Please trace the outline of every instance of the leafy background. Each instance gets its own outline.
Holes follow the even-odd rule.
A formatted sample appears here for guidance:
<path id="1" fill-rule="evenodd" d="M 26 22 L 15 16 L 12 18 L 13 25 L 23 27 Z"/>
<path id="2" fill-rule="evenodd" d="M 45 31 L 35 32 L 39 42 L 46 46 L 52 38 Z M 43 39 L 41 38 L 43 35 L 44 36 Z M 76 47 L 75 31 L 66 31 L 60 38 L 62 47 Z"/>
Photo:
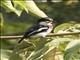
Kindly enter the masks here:
<path id="1" fill-rule="evenodd" d="M 80 60 L 80 34 L 76 34 L 76 36 L 74 33 L 74 35 L 52 36 L 46 37 L 45 39 L 35 38 L 30 38 L 29 41 L 24 40 L 21 44 L 17 44 L 17 43 L 19 39 L 2 39 L 0 40 L 1 44 L 0 42 L 1 47 L 0 45 L 0 50 L 1 60 L 42 60 L 40 59 L 47 60 Z M 54 30 L 54 33 L 58 33 L 75 32 L 80 32 L 80 2 L 77 0 L 74 0 L 79 2 L 70 3 L 72 2 L 70 1 L 66 1 L 54 3 L 50 2 L 35 2 L 39 8 L 45 12 L 48 16 L 54 18 L 54 20 L 56 20 L 58 24 Z M 24 0 L 22 4 L 20 1 L 16 2 L 13 1 L 13 2 L 15 5 L 13 8 L 10 4 L 9 6 L 10 1 L 8 4 L 5 4 L 6 0 L 4 0 L 0 2 L 2 2 L 2 5 L 0 7 L 1 11 L 0 9 L 0 23 L 1 29 L 0 27 L 1 32 L 0 30 L 1 35 L 13 35 L 24 34 L 22 33 L 26 31 L 24 30 L 26 30 L 36 22 L 39 18 L 33 14 L 31 12 L 27 13 L 28 11 L 26 7 L 25 6 Z"/>

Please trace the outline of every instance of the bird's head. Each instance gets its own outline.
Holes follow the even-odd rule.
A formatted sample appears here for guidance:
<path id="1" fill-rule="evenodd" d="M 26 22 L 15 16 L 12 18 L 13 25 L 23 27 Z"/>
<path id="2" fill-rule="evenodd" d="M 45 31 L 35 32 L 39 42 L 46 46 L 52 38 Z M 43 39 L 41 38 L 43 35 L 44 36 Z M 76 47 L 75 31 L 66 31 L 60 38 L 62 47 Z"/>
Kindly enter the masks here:
<path id="1" fill-rule="evenodd" d="M 56 23 L 52 18 L 46 17 L 47 18 L 42 18 L 39 20 L 38 21 L 39 24 L 47 26 L 52 26 Z"/>

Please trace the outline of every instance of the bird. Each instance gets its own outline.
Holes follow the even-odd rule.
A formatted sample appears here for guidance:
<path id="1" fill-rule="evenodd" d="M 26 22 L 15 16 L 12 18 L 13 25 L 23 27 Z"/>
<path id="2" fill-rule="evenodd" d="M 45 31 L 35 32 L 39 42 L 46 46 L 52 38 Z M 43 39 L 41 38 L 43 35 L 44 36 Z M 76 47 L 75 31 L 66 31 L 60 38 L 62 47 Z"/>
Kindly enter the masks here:
<path id="1" fill-rule="evenodd" d="M 52 18 L 46 17 L 47 18 L 42 18 L 37 21 L 36 24 L 35 24 L 26 31 L 23 36 L 18 42 L 19 43 L 21 43 L 23 40 L 28 38 L 32 36 L 45 37 L 50 33 L 55 26 L 56 22 L 56 20 L 55 22 Z"/>

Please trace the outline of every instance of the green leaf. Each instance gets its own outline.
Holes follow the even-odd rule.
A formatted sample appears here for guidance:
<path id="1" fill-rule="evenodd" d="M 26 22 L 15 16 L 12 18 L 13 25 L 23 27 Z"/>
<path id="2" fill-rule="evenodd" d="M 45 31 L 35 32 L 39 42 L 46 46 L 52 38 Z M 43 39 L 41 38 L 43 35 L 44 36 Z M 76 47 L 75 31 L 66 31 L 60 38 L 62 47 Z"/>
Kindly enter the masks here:
<path id="1" fill-rule="evenodd" d="M 73 40 L 70 42 L 69 43 L 65 49 L 66 50 L 76 45 L 76 44 L 80 44 L 80 39 L 76 40 Z"/>
<path id="2" fill-rule="evenodd" d="M 0 27 L 2 27 L 4 22 L 3 14 L 1 12 L 0 14 Z"/>
<path id="3" fill-rule="evenodd" d="M 14 6 L 17 10 L 25 10 L 28 14 L 28 10 L 26 6 L 26 1 L 22 0 L 21 1 L 13 0 Z"/>
<path id="4" fill-rule="evenodd" d="M 68 23 L 64 23 L 58 26 L 54 29 L 54 32 L 61 33 L 74 32 L 80 32 L 80 24 L 74 22 L 70 22 Z"/>
<path id="5" fill-rule="evenodd" d="M 26 1 L 26 6 L 29 11 L 34 15 L 38 16 L 39 17 L 47 17 L 47 16 L 43 11 L 38 8 L 34 1 Z"/>
<path id="6" fill-rule="evenodd" d="M 5 9 L 6 9 L 7 12 L 13 12 L 17 14 L 19 17 L 21 13 L 20 11 L 19 11 L 12 5 L 11 0 L 6 1 L 8 0 L 3 0 L 5 1 L 1 1 L 1 6 Z"/>
<path id="7" fill-rule="evenodd" d="M 64 60 L 80 60 L 80 40 L 75 40 L 73 41 L 72 41 L 69 43 L 65 49 L 66 50 L 64 54 Z"/>
<path id="8" fill-rule="evenodd" d="M 58 31 L 63 30 L 70 29 L 68 28 L 74 25 L 71 23 L 64 23 L 58 26 L 54 29 L 54 32 L 60 32 Z"/>

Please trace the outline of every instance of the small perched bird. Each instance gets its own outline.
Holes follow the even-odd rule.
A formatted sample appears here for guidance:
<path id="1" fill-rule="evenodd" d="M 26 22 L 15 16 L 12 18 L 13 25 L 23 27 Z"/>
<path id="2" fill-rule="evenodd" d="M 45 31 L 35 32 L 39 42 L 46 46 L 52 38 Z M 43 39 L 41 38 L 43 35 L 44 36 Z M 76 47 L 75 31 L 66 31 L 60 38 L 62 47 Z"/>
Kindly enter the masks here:
<path id="1" fill-rule="evenodd" d="M 32 36 L 36 36 L 34 35 L 41 37 L 46 37 L 52 30 L 55 26 L 55 22 L 56 23 L 52 18 L 46 17 L 47 18 L 42 18 L 38 20 L 36 24 L 34 25 L 24 33 L 24 36 L 20 39 L 18 43 L 19 43 L 26 38 L 28 38 Z"/>

